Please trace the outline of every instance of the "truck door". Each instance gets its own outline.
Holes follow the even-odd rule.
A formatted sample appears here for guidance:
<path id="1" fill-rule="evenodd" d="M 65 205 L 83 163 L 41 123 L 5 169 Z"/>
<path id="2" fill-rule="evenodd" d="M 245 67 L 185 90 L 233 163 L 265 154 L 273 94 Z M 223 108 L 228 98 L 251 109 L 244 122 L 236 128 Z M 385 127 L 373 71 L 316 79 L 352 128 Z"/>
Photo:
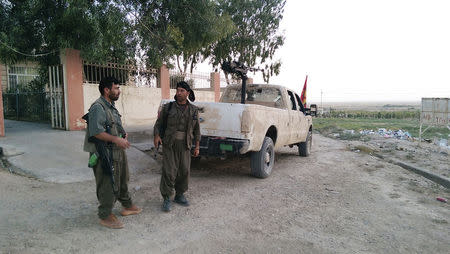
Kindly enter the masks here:
<path id="1" fill-rule="evenodd" d="M 299 123 L 297 132 L 299 136 L 298 135 L 298 139 L 299 141 L 305 139 L 308 132 L 308 123 L 304 113 L 302 110 L 303 106 L 300 98 L 296 93 L 295 95 L 298 107 L 298 111 Z"/>
<path id="2" fill-rule="evenodd" d="M 300 123 L 298 107 L 294 94 L 294 93 L 288 90 L 289 99 L 290 103 L 289 114 L 289 124 L 290 138 L 288 144 L 292 144 L 296 143 L 299 139 L 300 131 L 299 126 L 300 128 Z"/>

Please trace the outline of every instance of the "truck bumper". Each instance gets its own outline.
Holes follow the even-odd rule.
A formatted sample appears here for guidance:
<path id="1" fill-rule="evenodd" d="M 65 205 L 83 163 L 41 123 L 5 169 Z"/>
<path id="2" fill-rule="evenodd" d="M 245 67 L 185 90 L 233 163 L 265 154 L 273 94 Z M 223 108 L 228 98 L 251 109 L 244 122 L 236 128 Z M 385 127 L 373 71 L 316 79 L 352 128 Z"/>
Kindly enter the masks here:
<path id="1" fill-rule="evenodd" d="M 234 155 L 238 155 L 247 152 L 249 144 L 249 140 L 243 139 L 222 138 L 218 137 L 210 136 L 202 136 L 200 143 L 200 155 L 205 156 L 217 156 Z"/>

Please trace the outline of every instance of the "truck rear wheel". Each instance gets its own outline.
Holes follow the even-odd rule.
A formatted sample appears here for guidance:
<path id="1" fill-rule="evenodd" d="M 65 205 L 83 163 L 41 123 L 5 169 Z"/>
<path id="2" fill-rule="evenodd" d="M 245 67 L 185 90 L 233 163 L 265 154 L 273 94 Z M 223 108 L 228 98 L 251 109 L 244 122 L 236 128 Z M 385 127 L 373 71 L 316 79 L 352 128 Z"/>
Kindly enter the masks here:
<path id="1" fill-rule="evenodd" d="M 260 151 L 256 152 L 252 152 L 251 157 L 251 174 L 258 178 L 267 178 L 271 173 L 273 168 L 274 162 L 274 155 L 275 157 L 274 148 L 274 143 L 270 137 L 265 137 L 263 144 Z"/>
<path id="2" fill-rule="evenodd" d="M 299 143 L 298 146 L 299 155 L 303 157 L 305 157 L 309 156 L 311 152 L 312 140 L 312 132 L 311 129 L 308 133 L 306 141 L 304 142 Z"/>

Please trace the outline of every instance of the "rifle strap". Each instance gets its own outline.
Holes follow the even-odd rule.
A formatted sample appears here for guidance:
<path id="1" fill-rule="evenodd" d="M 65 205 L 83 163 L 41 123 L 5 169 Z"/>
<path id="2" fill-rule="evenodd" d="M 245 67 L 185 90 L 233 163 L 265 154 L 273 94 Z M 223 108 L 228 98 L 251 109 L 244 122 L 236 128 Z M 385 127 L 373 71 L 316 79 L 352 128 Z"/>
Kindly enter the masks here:
<path id="1" fill-rule="evenodd" d="M 168 116 L 174 102 L 173 101 L 169 103 L 168 108 L 166 112 L 163 112 L 163 117 L 162 128 L 160 132 L 160 134 L 164 134 L 160 137 L 163 137 L 167 128 Z"/>
<path id="2" fill-rule="evenodd" d="M 111 125 L 114 123 L 113 116 L 111 111 L 105 103 L 101 100 L 97 100 L 93 105 L 96 103 L 100 104 L 104 110 L 106 114 L 106 124 L 105 129 L 108 134 L 112 135 L 111 130 L 113 126 Z"/>

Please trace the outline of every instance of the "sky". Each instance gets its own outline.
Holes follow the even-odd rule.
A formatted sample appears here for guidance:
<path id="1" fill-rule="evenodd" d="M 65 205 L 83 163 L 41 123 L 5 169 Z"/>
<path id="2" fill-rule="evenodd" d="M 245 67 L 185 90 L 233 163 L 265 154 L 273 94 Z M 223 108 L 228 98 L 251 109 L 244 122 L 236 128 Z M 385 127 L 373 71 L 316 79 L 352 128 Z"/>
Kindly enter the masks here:
<path id="1" fill-rule="evenodd" d="M 306 74 L 308 75 L 307 94 L 307 102 L 337 102 L 414 101 L 419 102 L 422 97 L 450 97 L 450 1 L 445 0 L 288 0 L 281 26 L 285 36 L 285 45 L 276 53 L 282 64 L 280 75 L 272 78 L 269 83 L 283 85 L 301 93 Z M 263 82 L 261 77 L 254 77 L 254 83 Z"/>

